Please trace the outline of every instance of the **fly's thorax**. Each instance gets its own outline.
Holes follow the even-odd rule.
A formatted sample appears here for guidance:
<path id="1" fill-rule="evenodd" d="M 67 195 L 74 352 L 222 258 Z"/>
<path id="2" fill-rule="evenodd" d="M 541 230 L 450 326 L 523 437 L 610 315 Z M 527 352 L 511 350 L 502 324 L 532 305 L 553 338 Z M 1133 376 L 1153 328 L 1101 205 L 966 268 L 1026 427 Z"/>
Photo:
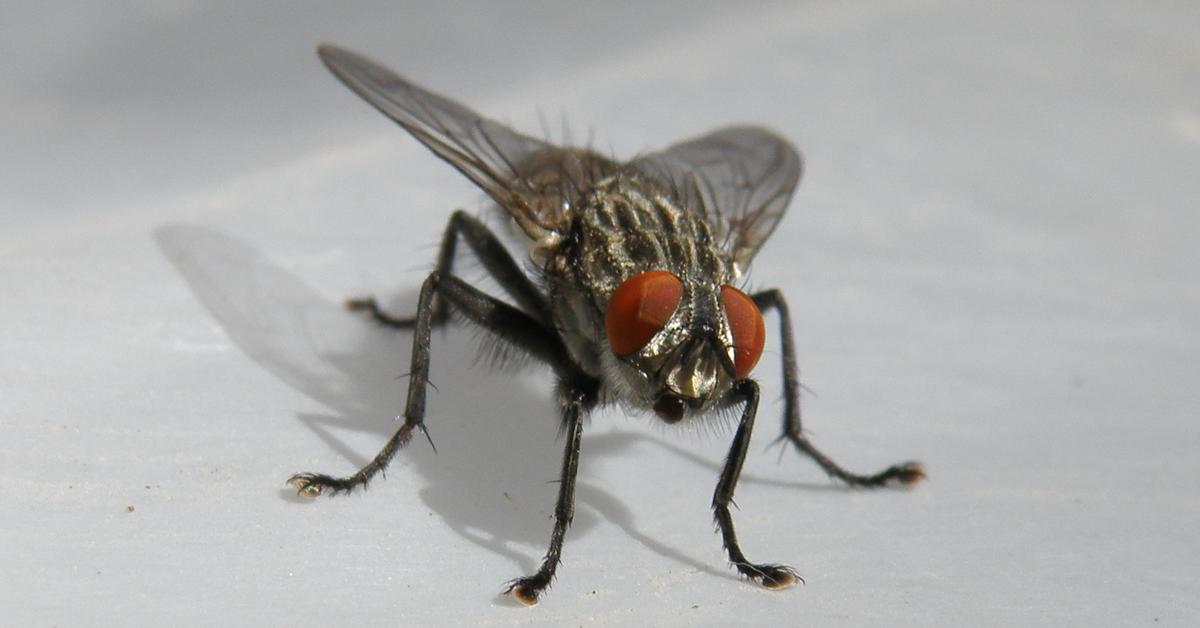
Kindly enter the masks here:
<path id="1" fill-rule="evenodd" d="M 632 275 L 650 270 L 664 270 L 674 274 L 684 281 L 706 281 L 718 284 L 728 281 L 731 264 L 713 242 L 709 227 L 702 217 L 681 206 L 654 183 L 634 175 L 618 175 L 602 180 L 584 197 L 573 222 L 571 261 L 576 281 L 588 288 L 601 312 L 618 286 Z"/>

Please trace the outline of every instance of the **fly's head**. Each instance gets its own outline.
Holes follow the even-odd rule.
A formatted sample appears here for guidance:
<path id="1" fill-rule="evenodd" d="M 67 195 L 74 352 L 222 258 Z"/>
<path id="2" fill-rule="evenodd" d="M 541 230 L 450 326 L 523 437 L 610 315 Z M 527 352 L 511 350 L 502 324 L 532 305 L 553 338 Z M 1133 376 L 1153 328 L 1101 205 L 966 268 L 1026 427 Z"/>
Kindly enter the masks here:
<path id="1" fill-rule="evenodd" d="M 751 298 L 733 286 L 700 280 L 686 281 L 669 271 L 651 270 L 633 275 L 620 284 L 610 297 L 604 316 L 608 343 L 608 373 L 633 404 L 653 409 L 657 416 L 668 423 L 675 423 L 692 414 L 707 412 L 719 404 L 737 380 L 747 377 L 761 356 L 765 339 L 765 330 L 761 313 Z"/>

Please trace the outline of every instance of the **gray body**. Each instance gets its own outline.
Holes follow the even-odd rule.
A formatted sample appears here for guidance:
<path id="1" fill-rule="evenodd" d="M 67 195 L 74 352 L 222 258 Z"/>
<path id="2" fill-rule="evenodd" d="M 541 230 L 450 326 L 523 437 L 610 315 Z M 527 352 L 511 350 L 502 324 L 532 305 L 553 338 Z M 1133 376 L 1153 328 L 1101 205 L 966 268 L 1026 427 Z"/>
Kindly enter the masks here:
<path id="1" fill-rule="evenodd" d="M 720 300 L 720 286 L 734 281 L 730 256 L 716 246 L 709 225 L 696 213 L 685 210 L 654 181 L 633 172 L 613 175 L 598 181 L 574 202 L 565 198 L 568 234 L 545 259 L 543 269 L 556 325 L 576 363 L 605 384 L 606 397 L 638 410 L 651 409 L 665 394 L 680 399 L 688 411 L 707 412 L 732 386 L 732 334 Z M 633 275 L 650 270 L 666 270 L 679 277 L 684 287 L 679 306 L 665 327 L 637 354 L 620 359 L 611 352 L 605 329 L 605 309 L 614 290 Z M 690 342 L 694 337 L 712 340 L 700 343 Z"/>

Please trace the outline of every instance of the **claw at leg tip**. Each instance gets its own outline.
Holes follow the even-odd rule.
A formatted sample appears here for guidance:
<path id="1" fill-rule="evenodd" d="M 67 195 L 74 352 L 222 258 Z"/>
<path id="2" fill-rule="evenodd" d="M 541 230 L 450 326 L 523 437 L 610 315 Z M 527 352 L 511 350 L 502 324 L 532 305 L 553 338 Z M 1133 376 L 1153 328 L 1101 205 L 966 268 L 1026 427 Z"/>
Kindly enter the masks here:
<path id="1" fill-rule="evenodd" d="M 506 592 L 523 605 L 527 607 L 532 607 L 538 605 L 538 600 L 537 595 L 522 584 L 513 584 Z"/>
<path id="2" fill-rule="evenodd" d="M 903 465 L 899 478 L 900 482 L 905 486 L 909 487 L 914 486 L 927 478 L 923 465 L 919 463 L 914 462 Z"/>
<path id="3" fill-rule="evenodd" d="M 800 580 L 795 574 L 787 570 L 780 569 L 774 573 L 766 575 L 761 581 L 761 585 L 768 590 L 780 590 L 792 587 Z"/>
<path id="4" fill-rule="evenodd" d="M 313 484 L 303 477 L 296 476 L 289 479 L 288 483 L 296 490 L 298 495 L 313 498 L 318 497 L 321 493 L 321 487 Z"/>

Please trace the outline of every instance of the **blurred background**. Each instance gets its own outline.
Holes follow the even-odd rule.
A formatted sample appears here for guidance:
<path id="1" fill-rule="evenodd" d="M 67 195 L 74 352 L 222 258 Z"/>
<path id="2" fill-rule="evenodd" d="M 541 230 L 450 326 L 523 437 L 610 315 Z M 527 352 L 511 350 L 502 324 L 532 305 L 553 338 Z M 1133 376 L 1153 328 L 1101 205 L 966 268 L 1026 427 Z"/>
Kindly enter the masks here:
<path id="1" fill-rule="evenodd" d="M 0 467 L 8 496 L 0 516 L 0 617 L 13 625 L 611 624 L 988 625 L 1194 625 L 1200 618 L 1200 433 L 1194 422 L 1200 403 L 1200 211 L 1200 8 L 1193 2 L 1017 3 L 858 0 L 834 3 L 405 3 L 61 2 L 0 4 Z M 925 462 L 931 479 L 914 490 L 844 490 L 796 453 L 772 447 L 781 413 L 775 322 L 757 373 L 766 391 L 734 518 L 749 557 L 795 565 L 807 585 L 770 594 L 738 580 L 726 563 L 707 506 L 732 432 L 720 420 L 675 430 L 612 410 L 598 412 L 586 428 L 576 516 L 555 586 L 532 612 L 498 595 L 507 580 L 535 570 L 548 542 L 561 451 L 549 374 L 538 367 L 502 373 L 477 365 L 475 333 L 462 327 L 434 337 L 429 427 L 439 452 L 416 440 L 364 495 L 301 502 L 283 484 L 294 471 L 353 472 L 390 436 L 403 403 L 411 336 L 386 332 L 339 309 L 343 297 L 373 294 L 400 311 L 411 307 L 451 210 L 487 211 L 482 193 L 334 80 L 314 55 L 318 42 L 337 42 L 515 128 L 627 157 L 732 123 L 760 123 L 793 140 L 806 155 L 805 178 L 784 221 L 754 262 L 750 286 L 782 288 L 791 305 L 806 392 L 805 425 L 818 448 L 863 473 L 909 458 Z"/>

